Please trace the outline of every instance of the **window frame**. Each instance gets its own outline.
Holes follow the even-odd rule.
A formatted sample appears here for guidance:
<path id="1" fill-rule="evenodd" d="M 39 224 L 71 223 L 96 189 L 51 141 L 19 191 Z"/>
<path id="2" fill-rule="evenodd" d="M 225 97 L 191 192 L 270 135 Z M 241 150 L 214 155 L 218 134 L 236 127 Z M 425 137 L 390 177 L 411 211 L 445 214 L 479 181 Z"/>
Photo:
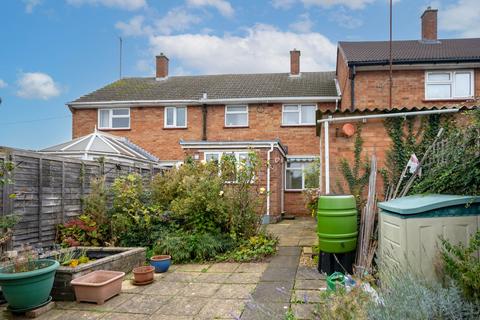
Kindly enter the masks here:
<path id="1" fill-rule="evenodd" d="M 164 109 L 164 128 L 187 128 L 188 124 L 188 110 L 187 106 L 165 106 Z M 180 108 L 184 108 L 185 110 L 185 124 L 182 126 L 177 125 L 177 109 Z M 171 125 L 168 125 L 167 122 L 167 110 L 170 109 L 174 109 L 173 117 L 174 115 L 173 123 L 175 124 Z"/>
<path id="2" fill-rule="evenodd" d="M 129 130 L 131 127 L 131 113 L 130 108 L 120 107 L 122 108 L 99 108 L 97 112 L 97 121 L 98 129 L 101 130 Z M 113 127 L 113 119 L 115 118 L 128 118 L 128 126 L 126 127 Z M 108 111 L 108 125 L 107 127 L 103 126 L 101 126 L 101 112 L 104 111 Z M 128 115 L 113 115 L 113 110 L 128 110 Z"/>
<path id="3" fill-rule="evenodd" d="M 237 168 L 236 168 L 238 171 L 238 167 L 240 163 L 240 154 L 246 154 L 248 157 L 249 151 L 240 151 L 236 150 L 238 151 L 204 151 L 204 161 L 207 162 L 207 154 L 214 154 L 218 156 L 218 161 L 217 165 L 220 165 L 220 162 L 224 154 L 233 154 L 236 160 Z M 224 181 L 227 183 L 236 183 L 237 181 L 238 180 L 234 180 L 230 181 Z M 256 178 L 256 176 L 255 175 L 253 179 L 252 180 L 252 184 Z M 221 175 L 221 172 L 219 172 L 219 175 Z"/>
<path id="4" fill-rule="evenodd" d="M 470 99 L 474 98 L 475 94 L 475 75 L 473 69 L 458 69 L 456 70 L 426 70 L 424 77 L 424 99 L 428 101 L 456 100 Z M 456 73 L 468 73 L 470 76 L 470 96 L 455 96 L 456 86 Z M 428 93 L 427 89 L 429 85 L 433 85 L 436 84 L 446 84 L 450 85 L 450 90 L 451 92 L 450 97 L 442 98 L 434 98 L 428 97 Z M 437 81 L 433 81 L 429 80 L 429 75 L 434 74 L 440 74 L 442 73 L 448 73 L 450 77 L 450 80 Z"/>
<path id="5" fill-rule="evenodd" d="M 302 111 L 303 107 L 314 107 L 316 112 L 318 109 L 318 104 L 314 103 L 310 104 L 283 104 L 282 107 L 282 126 L 315 126 L 315 119 L 313 119 L 313 122 L 306 123 L 302 123 Z M 296 124 L 289 124 L 284 122 L 284 114 L 287 113 L 298 113 L 298 123 Z M 285 107 L 291 107 L 294 106 L 298 107 L 298 111 L 285 111 Z"/>
<path id="6" fill-rule="evenodd" d="M 224 126 L 227 127 L 231 128 L 231 127 L 235 128 L 236 127 L 249 127 L 249 107 L 248 105 L 244 105 L 240 104 L 238 105 L 225 105 L 224 120 Z M 245 114 L 247 115 L 247 119 L 246 124 L 236 125 L 229 125 L 227 122 L 227 115 L 229 115 L 230 114 Z M 232 111 L 228 112 L 228 107 L 244 107 L 247 109 L 244 111 L 240 111 L 242 112 L 236 111 Z"/>
<path id="7" fill-rule="evenodd" d="M 285 167 L 284 186 L 284 191 L 302 192 L 302 191 L 306 190 L 305 185 L 305 170 L 306 165 L 310 165 L 314 163 L 314 161 L 289 161 L 285 163 Z M 287 171 L 291 170 L 289 171 L 296 170 L 301 170 L 302 174 L 302 188 L 300 189 L 295 189 L 287 188 Z M 301 164 L 301 168 L 288 168 L 288 163 L 299 163 Z"/>

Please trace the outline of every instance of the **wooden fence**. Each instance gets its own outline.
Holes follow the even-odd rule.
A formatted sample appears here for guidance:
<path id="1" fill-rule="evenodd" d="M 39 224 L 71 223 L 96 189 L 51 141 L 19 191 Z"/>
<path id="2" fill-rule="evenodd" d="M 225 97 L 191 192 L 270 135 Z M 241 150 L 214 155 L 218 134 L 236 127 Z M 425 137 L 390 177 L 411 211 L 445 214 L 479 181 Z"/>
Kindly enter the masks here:
<path id="1" fill-rule="evenodd" d="M 124 163 L 86 161 L 63 157 L 48 155 L 29 151 L 0 147 L 0 168 L 3 168 L 5 163 L 11 162 L 15 167 L 7 176 L 12 182 L 0 185 L 0 215 L 7 215 L 14 214 L 20 217 L 20 222 L 15 226 L 12 239 L 6 249 L 16 249 L 25 244 L 40 248 L 49 248 L 55 243 L 56 231 L 56 225 L 78 215 L 82 212 L 82 200 L 90 191 L 90 182 L 93 177 L 105 175 L 107 187 L 119 176 L 134 172 L 141 174 L 145 181 L 149 181 L 160 169 L 141 163 L 133 165 Z"/>

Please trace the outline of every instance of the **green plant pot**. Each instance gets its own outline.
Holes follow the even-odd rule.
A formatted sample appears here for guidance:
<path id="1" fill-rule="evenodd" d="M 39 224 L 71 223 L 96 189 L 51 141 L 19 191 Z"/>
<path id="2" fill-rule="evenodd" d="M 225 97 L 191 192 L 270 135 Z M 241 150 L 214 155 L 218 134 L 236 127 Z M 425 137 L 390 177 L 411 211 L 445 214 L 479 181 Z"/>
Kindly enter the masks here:
<path id="1" fill-rule="evenodd" d="M 0 269 L 0 284 L 4 295 L 9 305 L 9 309 L 13 311 L 20 310 L 24 311 L 36 308 L 48 301 L 53 284 L 56 270 L 59 266 L 59 262 L 54 260 L 46 259 L 40 259 L 28 263 L 42 267 L 33 271 L 19 272 L 13 272 L 13 265 L 6 266 Z"/>

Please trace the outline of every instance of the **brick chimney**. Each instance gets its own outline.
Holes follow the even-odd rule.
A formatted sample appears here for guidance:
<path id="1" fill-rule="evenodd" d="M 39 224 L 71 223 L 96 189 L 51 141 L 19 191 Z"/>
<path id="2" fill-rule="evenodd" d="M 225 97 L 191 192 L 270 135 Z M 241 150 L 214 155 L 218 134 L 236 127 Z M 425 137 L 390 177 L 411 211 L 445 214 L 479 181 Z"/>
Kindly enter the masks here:
<path id="1" fill-rule="evenodd" d="M 429 6 L 424 12 L 421 17 L 422 25 L 422 40 L 429 41 L 436 41 L 437 39 L 437 14 L 438 10 L 437 9 L 433 9 Z"/>
<path id="2" fill-rule="evenodd" d="M 169 60 L 162 52 L 160 55 L 156 56 L 156 78 L 159 79 L 167 78 L 168 76 L 168 68 Z"/>
<path id="3" fill-rule="evenodd" d="M 300 74 L 300 51 L 295 49 L 294 48 L 291 52 L 290 50 L 290 75 L 293 76 L 299 76 Z"/>

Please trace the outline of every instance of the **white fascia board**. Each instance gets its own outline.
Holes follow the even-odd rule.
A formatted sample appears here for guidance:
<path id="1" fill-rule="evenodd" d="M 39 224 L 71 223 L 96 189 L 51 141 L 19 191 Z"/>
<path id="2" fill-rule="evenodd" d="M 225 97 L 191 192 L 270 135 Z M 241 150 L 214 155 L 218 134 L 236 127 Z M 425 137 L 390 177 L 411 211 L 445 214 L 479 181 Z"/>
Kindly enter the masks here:
<path id="1" fill-rule="evenodd" d="M 283 156 L 286 156 L 285 152 L 277 141 L 268 142 L 260 141 L 256 142 L 254 141 L 250 142 L 246 142 L 236 143 L 233 141 L 231 142 L 214 143 L 192 142 L 180 142 L 181 147 L 185 149 L 200 149 L 204 150 L 204 149 L 208 150 L 231 149 L 248 149 L 253 147 L 256 148 L 270 148 L 272 145 L 277 148 L 281 152 Z"/>
<path id="2" fill-rule="evenodd" d="M 255 103 L 282 103 L 305 102 L 336 102 L 342 98 L 339 96 L 312 96 L 310 97 L 273 97 L 251 98 L 240 98 L 218 99 L 181 100 L 142 100 L 120 101 L 81 102 L 71 102 L 67 103 L 67 106 L 78 109 L 83 108 L 93 108 L 114 107 L 137 106 L 150 107 L 176 105 L 191 105 L 214 104 Z"/>

